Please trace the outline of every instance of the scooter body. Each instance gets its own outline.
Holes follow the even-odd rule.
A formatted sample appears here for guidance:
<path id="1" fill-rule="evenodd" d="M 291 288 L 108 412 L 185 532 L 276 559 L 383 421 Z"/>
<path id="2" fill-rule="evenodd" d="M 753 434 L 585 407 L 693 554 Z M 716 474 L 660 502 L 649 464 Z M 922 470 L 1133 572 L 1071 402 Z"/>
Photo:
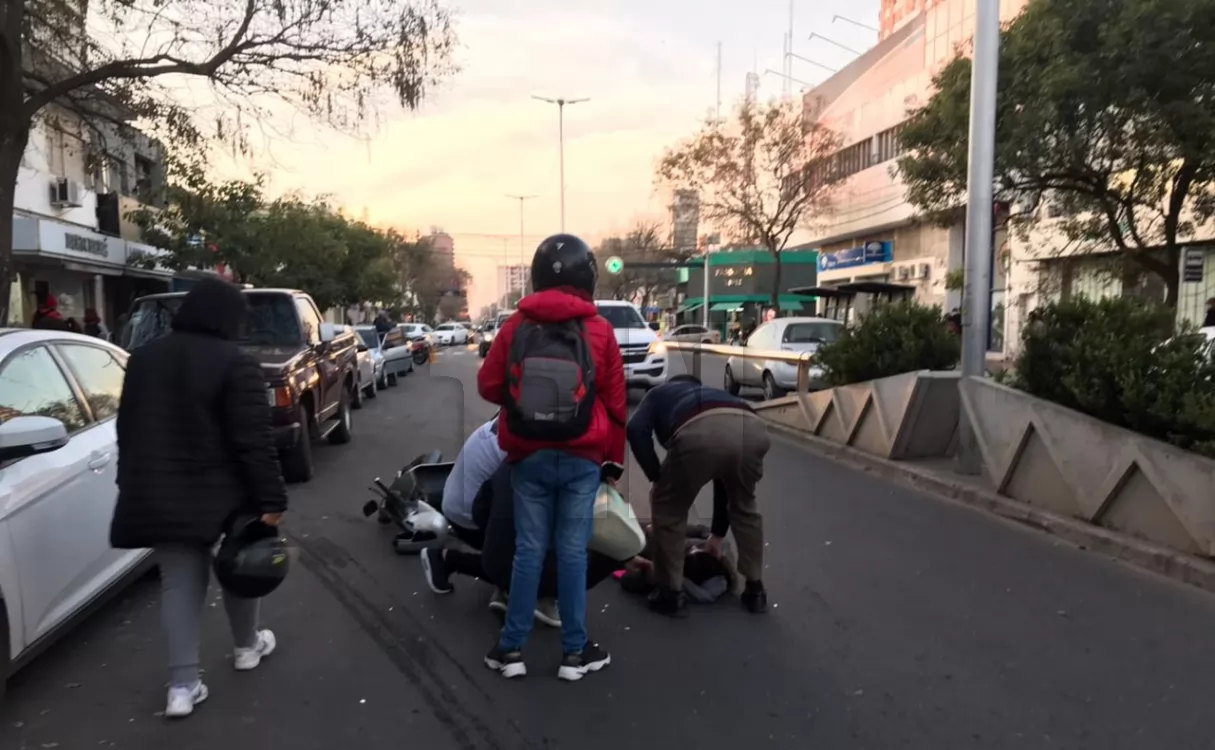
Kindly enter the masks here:
<path id="1" fill-rule="evenodd" d="M 428 547 L 443 547 L 451 526 L 440 510 L 444 485 L 454 466 L 451 462 L 444 463 L 440 452 L 434 451 L 417 458 L 398 472 L 391 485 L 386 485 L 377 477 L 372 488 L 380 497 L 364 503 L 363 512 L 366 517 L 376 516 L 379 523 L 386 525 L 395 524 L 400 531 L 393 540 L 393 548 L 399 554 L 417 554 Z"/>

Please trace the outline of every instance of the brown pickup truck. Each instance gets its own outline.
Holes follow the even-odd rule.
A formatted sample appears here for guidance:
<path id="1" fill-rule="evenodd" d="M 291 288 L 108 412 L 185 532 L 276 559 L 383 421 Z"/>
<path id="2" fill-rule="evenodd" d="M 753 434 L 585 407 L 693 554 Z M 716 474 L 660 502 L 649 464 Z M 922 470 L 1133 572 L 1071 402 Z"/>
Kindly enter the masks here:
<path id="1" fill-rule="evenodd" d="M 265 375 L 274 433 L 285 480 L 304 483 L 314 476 L 313 443 L 324 438 L 335 445 L 350 442 L 352 435 L 351 405 L 355 394 L 358 339 L 349 328 L 324 323 L 313 299 L 304 292 L 286 289 L 244 289 L 250 309 L 248 331 L 239 345 L 258 360 Z M 128 321 L 121 334 L 119 343 L 129 351 L 169 333 L 171 320 L 186 293 L 180 292 L 146 296 L 135 300 Z"/>

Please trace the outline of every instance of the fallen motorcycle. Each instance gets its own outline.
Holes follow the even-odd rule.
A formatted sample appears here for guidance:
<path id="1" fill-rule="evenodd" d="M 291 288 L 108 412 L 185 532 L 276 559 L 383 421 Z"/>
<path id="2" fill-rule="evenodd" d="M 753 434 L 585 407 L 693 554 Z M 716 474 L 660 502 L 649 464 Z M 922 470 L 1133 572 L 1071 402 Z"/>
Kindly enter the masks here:
<path id="1" fill-rule="evenodd" d="M 369 518 L 374 515 L 381 525 L 395 524 L 400 531 L 393 539 L 393 549 L 399 554 L 417 554 L 426 548 L 443 546 L 450 529 L 449 523 L 440 511 L 443 489 L 455 463 L 443 462 L 441 452 L 433 451 L 418 457 L 399 471 L 390 485 L 386 485 L 377 477 L 370 489 L 378 495 L 377 499 L 368 500 L 363 507 L 363 515 Z"/>

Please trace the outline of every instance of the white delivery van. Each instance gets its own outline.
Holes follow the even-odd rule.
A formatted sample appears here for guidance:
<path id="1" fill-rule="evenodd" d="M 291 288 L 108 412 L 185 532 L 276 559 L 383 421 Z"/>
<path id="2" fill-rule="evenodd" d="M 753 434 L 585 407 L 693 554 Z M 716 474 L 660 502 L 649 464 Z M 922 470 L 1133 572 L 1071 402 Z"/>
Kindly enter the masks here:
<path id="1" fill-rule="evenodd" d="M 666 348 L 657 333 L 648 326 L 636 305 L 626 301 L 616 300 L 595 300 L 598 311 L 614 328 L 617 342 L 621 350 L 628 387 L 651 389 L 666 382 L 668 374 L 668 361 Z"/>

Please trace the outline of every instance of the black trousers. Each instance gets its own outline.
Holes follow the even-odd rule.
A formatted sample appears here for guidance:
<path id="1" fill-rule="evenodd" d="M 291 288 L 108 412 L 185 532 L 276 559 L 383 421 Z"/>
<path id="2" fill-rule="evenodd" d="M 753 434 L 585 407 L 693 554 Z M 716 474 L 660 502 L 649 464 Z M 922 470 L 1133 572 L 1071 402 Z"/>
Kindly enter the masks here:
<path id="1" fill-rule="evenodd" d="M 473 553 L 452 549 L 445 550 L 444 559 L 449 572 L 475 578 L 486 578 L 482 563 L 482 557 L 480 553 L 485 541 L 485 531 L 467 528 L 453 522 L 449 525 L 454 536 L 477 551 Z"/>

